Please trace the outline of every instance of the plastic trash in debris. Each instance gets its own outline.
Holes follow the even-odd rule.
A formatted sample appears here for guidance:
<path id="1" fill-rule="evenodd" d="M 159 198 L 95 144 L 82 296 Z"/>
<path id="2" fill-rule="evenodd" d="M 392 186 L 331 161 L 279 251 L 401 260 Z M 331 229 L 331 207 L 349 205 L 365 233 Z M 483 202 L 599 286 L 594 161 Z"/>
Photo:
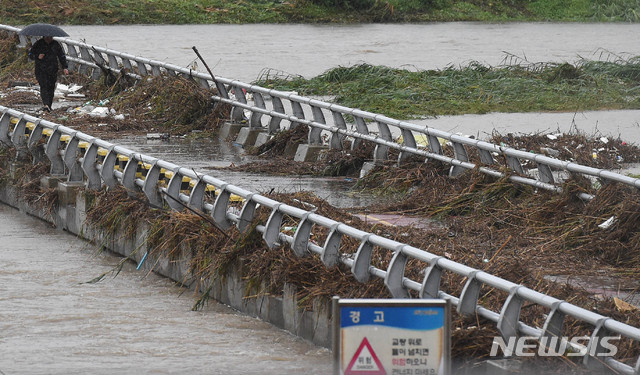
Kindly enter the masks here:
<path id="1" fill-rule="evenodd" d="M 126 117 L 122 114 L 118 114 L 114 116 L 114 119 L 117 120 L 124 120 L 125 118 Z"/>
<path id="2" fill-rule="evenodd" d="M 607 137 L 601 137 L 600 140 L 602 143 L 607 144 L 609 141 Z"/>
<path id="3" fill-rule="evenodd" d="M 557 134 L 547 134 L 546 137 L 551 140 L 556 140 L 563 134 L 559 133 L 555 133 Z"/>
<path id="4" fill-rule="evenodd" d="M 613 216 L 611 217 L 602 223 L 598 225 L 598 227 L 604 230 L 605 230 L 611 227 L 616 221 L 616 220 L 615 216 Z"/>
<path id="5" fill-rule="evenodd" d="M 109 109 L 106 107 L 95 107 L 90 113 L 89 111 L 89 116 L 94 117 L 98 117 L 102 118 L 107 117 L 109 113 Z"/>
<path id="6" fill-rule="evenodd" d="M 616 157 L 616 161 L 620 163 L 624 161 L 624 158 L 622 156 L 618 155 Z"/>
<path id="7" fill-rule="evenodd" d="M 146 138 L 149 139 L 169 139 L 170 137 L 171 136 L 167 133 L 147 133 Z"/>

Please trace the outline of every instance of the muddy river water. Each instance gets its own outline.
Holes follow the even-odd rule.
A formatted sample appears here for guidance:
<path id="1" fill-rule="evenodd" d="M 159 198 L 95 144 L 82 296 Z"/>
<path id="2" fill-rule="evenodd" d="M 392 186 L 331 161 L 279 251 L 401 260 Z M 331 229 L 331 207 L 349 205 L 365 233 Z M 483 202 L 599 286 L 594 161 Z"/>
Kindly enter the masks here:
<path id="1" fill-rule="evenodd" d="M 213 303 L 204 311 L 191 312 L 193 298 L 164 279 L 136 272 L 134 265 L 128 265 L 118 277 L 95 284 L 83 284 L 108 269 L 118 260 L 106 254 L 96 255 L 96 248 L 5 206 L 0 205 L 0 226 L 3 236 L 0 246 L 0 374 L 163 373 L 324 374 L 331 372 L 329 351 L 314 346 L 257 320 L 240 315 L 223 306 Z M 298 74 L 309 77 L 336 66 L 364 62 L 411 69 L 436 69 L 477 61 L 495 66 L 509 60 L 573 62 L 582 57 L 593 59 L 612 59 L 640 54 L 636 36 L 640 34 L 640 24 L 521 24 L 444 23 L 424 25 L 369 25 L 347 26 L 271 25 L 125 26 L 65 26 L 72 38 L 125 52 L 186 66 L 196 61 L 191 46 L 197 46 L 216 74 L 249 82 L 256 79 L 266 67 L 285 74 Z M 449 117 L 426 121 L 432 126 L 448 131 L 483 135 L 495 128 L 504 131 L 567 130 L 574 126 L 588 133 L 618 134 L 631 142 L 640 143 L 639 111 L 616 111 L 572 114 L 497 114 Z M 133 138 L 122 141 L 141 151 L 153 153 L 169 161 L 190 160 L 194 168 L 235 162 L 241 153 L 231 147 L 211 145 L 206 158 L 194 158 L 184 151 L 190 144 L 172 149 L 177 143 L 155 143 Z M 319 185 L 302 179 L 284 184 L 282 189 L 302 189 Z M 343 183 L 329 181 L 326 190 L 337 196 L 347 196 Z M 216 176 L 251 189 L 246 177 Z M 366 203 L 353 198 L 337 205 L 357 205 Z M 256 187 L 266 183 L 255 176 Z"/>

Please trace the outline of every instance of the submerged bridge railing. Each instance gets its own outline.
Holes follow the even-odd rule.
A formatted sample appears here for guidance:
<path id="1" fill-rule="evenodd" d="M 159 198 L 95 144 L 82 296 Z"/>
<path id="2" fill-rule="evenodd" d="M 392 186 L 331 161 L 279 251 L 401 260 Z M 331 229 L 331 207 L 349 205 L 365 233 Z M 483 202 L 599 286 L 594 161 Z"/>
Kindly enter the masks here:
<path id="1" fill-rule="evenodd" d="M 254 214 L 259 205 L 271 211 L 268 220 L 256 227 L 269 248 L 288 243 L 296 256 L 316 255 L 325 266 L 334 268 L 339 262 L 350 268 L 355 279 L 366 284 L 372 276 L 382 280 L 394 298 L 409 298 L 411 290 L 421 298 L 448 298 L 460 314 L 480 316 L 494 323 L 505 340 L 521 335 L 543 338 L 563 337 L 563 325 L 568 317 L 593 326 L 583 361 L 588 367 L 599 368 L 605 366 L 624 374 L 640 374 L 640 357 L 632 367 L 606 355 L 608 348 L 601 346 L 599 338 L 612 335 L 620 335 L 640 342 L 640 329 L 526 287 L 413 246 L 364 231 L 304 209 L 285 204 L 218 179 L 147 155 L 141 154 L 73 129 L 5 107 L 0 106 L 0 141 L 4 147 L 16 148 L 18 156 L 29 153 L 37 160 L 49 160 L 51 174 L 84 184 L 89 190 L 120 185 L 129 190 L 143 192 L 150 204 L 180 210 L 187 206 L 210 215 L 222 230 L 235 225 L 241 231 L 247 230 L 255 220 Z M 485 162 L 493 161 L 495 154 L 504 156 L 509 166 L 519 173 L 520 160 L 532 160 L 542 170 L 556 168 L 640 187 L 640 181 L 613 173 L 503 147 L 392 119 L 382 116 L 222 78 L 214 77 L 219 93 L 215 100 L 233 105 L 235 109 L 251 111 L 250 126 L 261 126 L 260 116 L 270 116 L 269 129 L 276 131 L 282 120 L 310 125 L 309 142 L 318 142 L 321 130 L 332 133 L 331 147 L 341 147 L 343 137 L 354 137 L 354 142 L 368 140 L 377 143 L 375 157 L 382 158 L 391 147 L 399 149 L 402 155 L 415 154 L 451 163 L 453 174 L 476 166 L 468 160 L 465 147 L 476 147 Z M 88 68 L 99 68 L 88 59 L 99 61 L 103 53 L 113 70 L 119 71 L 133 62 L 137 64 L 136 74 L 178 74 L 187 75 L 208 86 L 213 77 L 171 65 L 92 46 L 67 39 L 57 39 L 67 47 L 71 61 Z M 542 306 L 547 313 L 543 327 L 529 326 L 519 318 L 524 303 Z M 480 290 L 486 287 L 493 288 L 507 295 L 499 311 L 494 311 L 479 302 Z M 448 272 L 467 278 L 459 296 L 440 288 L 442 275 Z M 540 173 L 540 180 L 522 176 L 510 176 L 511 180 L 558 191 L 551 174 Z M 406 264 L 412 259 L 425 263 L 425 271 L 423 280 L 413 280 L 405 275 Z M 393 255 L 386 267 L 381 268 L 371 264 L 373 249 L 389 250 Z M 444 157 L 437 138 L 445 138 L 454 145 L 455 157 Z M 297 221 L 296 233 L 290 236 L 282 226 L 285 216 Z M 319 227 L 329 231 L 323 244 L 315 243 L 310 238 Z M 344 252 L 341 245 L 347 236 L 359 244 L 355 252 Z M 419 148 L 415 143 L 414 132 L 428 136 L 428 149 Z M 403 137 L 403 145 L 396 144 L 391 137 L 390 126 L 399 127 Z M 366 119 L 377 123 L 379 133 L 375 135 L 369 132 Z M 302 105 L 310 106 L 314 120 L 304 119 Z M 324 110 L 330 111 L 335 121 L 334 127 L 324 121 Z M 355 129 L 347 129 L 345 119 L 346 114 L 355 118 Z M 217 195 L 211 204 L 205 199 L 212 186 Z M 242 93 L 242 87 L 255 96 L 250 105 Z M 266 110 L 264 95 L 271 96 L 274 109 Z M 293 114 L 287 115 L 282 102 L 290 100 Z M 499 177 L 504 173 L 484 166 L 483 171 Z M 239 197 L 241 208 L 237 211 L 231 203 L 233 197 Z M 239 96 L 231 100 L 228 88 L 235 88 Z M 187 190 L 182 187 L 185 178 L 194 182 Z M 161 181 L 161 173 L 171 176 L 166 184 Z M 16 32 L 15 28 L 0 25 L 0 29 Z"/>
<path id="2" fill-rule="evenodd" d="M 375 146 L 372 157 L 374 162 L 388 159 L 390 148 L 399 151 L 398 162 L 413 154 L 429 159 L 451 164 L 450 175 L 455 176 L 467 170 L 476 168 L 485 174 L 552 191 L 561 191 L 557 172 L 574 173 L 609 182 L 617 182 L 640 188 L 640 179 L 623 175 L 610 171 L 586 166 L 463 136 L 365 111 L 246 83 L 217 76 L 213 76 L 182 67 L 80 42 L 69 38 L 54 38 L 66 48 L 71 69 L 99 78 L 104 68 L 120 74 L 125 73 L 138 78 L 142 76 L 177 75 L 193 78 L 204 88 L 215 86 L 219 94 L 211 96 L 216 102 L 229 104 L 232 108 L 230 121 L 244 121 L 245 110 L 249 112 L 248 126 L 257 129 L 265 129 L 272 135 L 285 128 L 304 124 L 309 126 L 308 143 L 312 145 L 323 145 L 323 135 L 328 136 L 328 146 L 334 149 L 342 149 L 347 139 L 353 149 L 364 141 L 374 142 Z M 453 149 L 453 156 L 446 155 L 440 140 L 450 143 Z M 17 34 L 21 29 L 1 24 L 0 29 Z M 20 44 L 26 46 L 28 39 L 20 35 Z M 581 192 L 581 199 L 591 199 L 590 195 Z M 536 167 L 531 170 L 524 168 L 524 164 Z M 421 146 L 417 140 L 425 140 L 426 146 Z M 399 136 L 403 137 L 401 144 L 396 140 Z M 471 155 L 479 155 L 473 161 Z M 470 153 L 468 149 L 474 149 L 475 153 Z M 310 112 L 312 118 L 306 118 Z"/>

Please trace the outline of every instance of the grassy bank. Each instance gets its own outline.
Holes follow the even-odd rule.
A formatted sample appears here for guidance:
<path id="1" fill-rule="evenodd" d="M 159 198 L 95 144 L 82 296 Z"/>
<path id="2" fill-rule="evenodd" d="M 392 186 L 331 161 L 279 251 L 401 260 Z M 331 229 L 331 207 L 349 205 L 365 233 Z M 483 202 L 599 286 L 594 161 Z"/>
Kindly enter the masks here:
<path id="1" fill-rule="evenodd" d="M 566 111 L 616 109 L 640 109 L 640 56 L 629 59 L 617 59 L 608 62 L 583 60 L 573 65 L 566 63 L 511 64 L 495 67 L 474 63 L 464 67 L 439 70 L 410 71 L 366 64 L 334 68 L 310 80 L 300 77 L 273 77 L 266 73 L 256 84 L 281 90 L 296 90 L 302 95 L 330 95 L 335 97 L 334 101 L 342 105 L 359 108 L 401 119 L 431 115 L 447 115 L 495 112 Z"/>
<path id="2" fill-rule="evenodd" d="M 272 23 L 383 22 L 500 21 L 543 21 L 640 22 L 640 0 L 465 0 L 275 0 L 237 0 L 233 1 L 213 0 L 169 0 L 165 1 L 139 0 L 54 0 L 50 1 L 32 0 L 5 0 L 0 11 L 0 18 L 3 23 L 16 25 L 43 22 L 63 24 L 177 24 L 228 23 Z"/>

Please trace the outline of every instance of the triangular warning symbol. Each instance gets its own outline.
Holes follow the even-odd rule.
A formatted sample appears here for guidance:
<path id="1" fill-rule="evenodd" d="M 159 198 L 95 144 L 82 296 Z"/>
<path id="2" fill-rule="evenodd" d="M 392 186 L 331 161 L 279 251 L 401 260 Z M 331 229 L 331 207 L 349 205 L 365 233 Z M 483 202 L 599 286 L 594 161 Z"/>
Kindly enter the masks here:
<path id="1" fill-rule="evenodd" d="M 344 373 L 346 375 L 387 375 L 382 364 L 375 353 L 366 337 L 365 337 L 356 351 L 354 356 L 351 360 Z"/>

